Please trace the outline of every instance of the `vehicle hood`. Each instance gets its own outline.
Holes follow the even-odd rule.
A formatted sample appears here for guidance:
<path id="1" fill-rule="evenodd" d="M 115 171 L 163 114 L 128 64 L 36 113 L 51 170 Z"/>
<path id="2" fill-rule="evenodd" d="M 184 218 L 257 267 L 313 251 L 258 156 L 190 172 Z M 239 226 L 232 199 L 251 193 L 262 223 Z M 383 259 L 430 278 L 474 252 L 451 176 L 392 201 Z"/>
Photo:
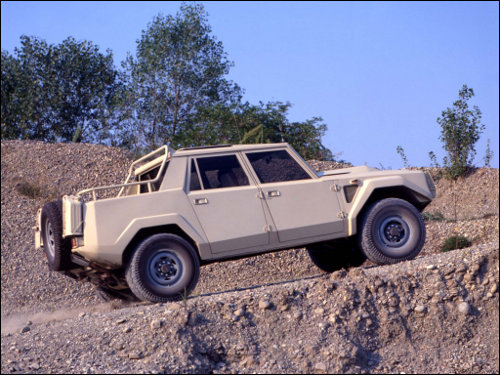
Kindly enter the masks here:
<path id="1" fill-rule="evenodd" d="M 339 169 L 331 170 L 327 171 L 317 172 L 318 177 L 337 175 L 344 175 L 356 173 L 363 173 L 377 171 L 379 170 L 376 168 L 369 167 L 365 166 L 355 166 L 357 167 L 352 167 Z"/>

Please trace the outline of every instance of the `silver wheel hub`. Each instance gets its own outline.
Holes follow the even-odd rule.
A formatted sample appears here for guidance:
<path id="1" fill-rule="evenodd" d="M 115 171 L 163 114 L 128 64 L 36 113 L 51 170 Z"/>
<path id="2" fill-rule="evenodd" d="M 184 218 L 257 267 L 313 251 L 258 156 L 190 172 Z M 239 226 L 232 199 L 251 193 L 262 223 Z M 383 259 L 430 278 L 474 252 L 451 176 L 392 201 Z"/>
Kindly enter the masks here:
<path id="1" fill-rule="evenodd" d="M 45 245 L 51 257 L 55 257 L 55 238 L 52 226 L 49 220 L 47 220 L 45 229 L 47 245 L 46 243 Z"/>
<path id="2" fill-rule="evenodd" d="M 178 256 L 173 251 L 166 249 L 161 249 L 150 259 L 148 269 L 151 280 L 156 284 L 160 286 L 167 286 L 175 284 L 181 277 L 183 268 L 182 263 Z"/>
<path id="3" fill-rule="evenodd" d="M 398 247 L 402 246 L 407 242 L 409 238 L 410 232 L 409 228 L 406 222 L 397 216 L 392 216 L 385 219 L 379 227 L 379 231 L 380 237 L 384 244 L 391 247 Z"/>

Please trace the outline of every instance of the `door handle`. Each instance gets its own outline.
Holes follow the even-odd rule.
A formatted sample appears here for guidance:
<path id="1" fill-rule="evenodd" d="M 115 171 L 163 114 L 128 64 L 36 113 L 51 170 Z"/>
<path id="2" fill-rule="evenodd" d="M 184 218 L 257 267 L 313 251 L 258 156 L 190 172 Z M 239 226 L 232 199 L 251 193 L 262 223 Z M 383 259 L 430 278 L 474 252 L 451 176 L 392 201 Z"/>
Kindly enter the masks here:
<path id="1" fill-rule="evenodd" d="M 194 202 L 195 205 L 199 205 L 208 204 L 208 199 L 206 198 L 198 198 L 200 199 L 195 199 Z"/>
<path id="2" fill-rule="evenodd" d="M 267 197 L 277 197 L 281 195 L 280 191 L 274 190 L 276 191 L 267 191 Z"/>

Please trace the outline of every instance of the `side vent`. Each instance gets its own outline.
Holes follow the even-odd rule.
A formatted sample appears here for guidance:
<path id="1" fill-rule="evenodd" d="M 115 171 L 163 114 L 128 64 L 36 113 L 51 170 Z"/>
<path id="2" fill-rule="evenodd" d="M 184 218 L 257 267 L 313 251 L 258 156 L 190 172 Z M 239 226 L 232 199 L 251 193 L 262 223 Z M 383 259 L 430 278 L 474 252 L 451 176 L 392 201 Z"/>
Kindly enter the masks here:
<path id="1" fill-rule="evenodd" d="M 347 203 L 351 203 L 357 191 L 358 187 L 358 185 L 348 185 L 344 186 L 344 193 Z"/>

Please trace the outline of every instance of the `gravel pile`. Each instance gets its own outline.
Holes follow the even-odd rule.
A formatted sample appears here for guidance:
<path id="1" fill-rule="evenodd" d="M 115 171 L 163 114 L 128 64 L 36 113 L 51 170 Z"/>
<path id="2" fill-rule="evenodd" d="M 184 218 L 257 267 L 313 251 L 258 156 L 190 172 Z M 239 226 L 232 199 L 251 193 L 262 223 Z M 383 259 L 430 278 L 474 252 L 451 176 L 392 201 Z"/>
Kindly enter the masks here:
<path id="1" fill-rule="evenodd" d="M 36 211 L 45 201 L 89 187 L 118 183 L 124 180 L 131 160 L 123 150 L 86 144 L 45 144 L 41 142 L 2 141 L 1 188 L 2 373 L 188 372 L 203 373 L 312 373 L 462 372 L 485 373 L 499 372 L 498 283 L 498 169 L 479 169 L 453 186 L 445 179 L 437 181 L 439 196 L 426 210 L 432 219 L 427 222 L 428 238 L 420 258 L 391 266 L 374 267 L 368 260 L 360 267 L 323 274 L 314 267 L 303 248 L 203 266 L 199 283 L 192 297 L 181 303 L 151 304 L 102 303 L 91 286 L 48 271 L 43 254 L 34 252 L 33 231 Z M 440 244 L 452 233 L 466 234 L 473 242 L 472 248 L 439 254 Z M 311 162 L 317 170 L 335 169 L 341 165 L 325 162 Z M 37 200 L 20 194 L 40 186 Z M 452 191 L 457 195 L 456 210 Z"/>

